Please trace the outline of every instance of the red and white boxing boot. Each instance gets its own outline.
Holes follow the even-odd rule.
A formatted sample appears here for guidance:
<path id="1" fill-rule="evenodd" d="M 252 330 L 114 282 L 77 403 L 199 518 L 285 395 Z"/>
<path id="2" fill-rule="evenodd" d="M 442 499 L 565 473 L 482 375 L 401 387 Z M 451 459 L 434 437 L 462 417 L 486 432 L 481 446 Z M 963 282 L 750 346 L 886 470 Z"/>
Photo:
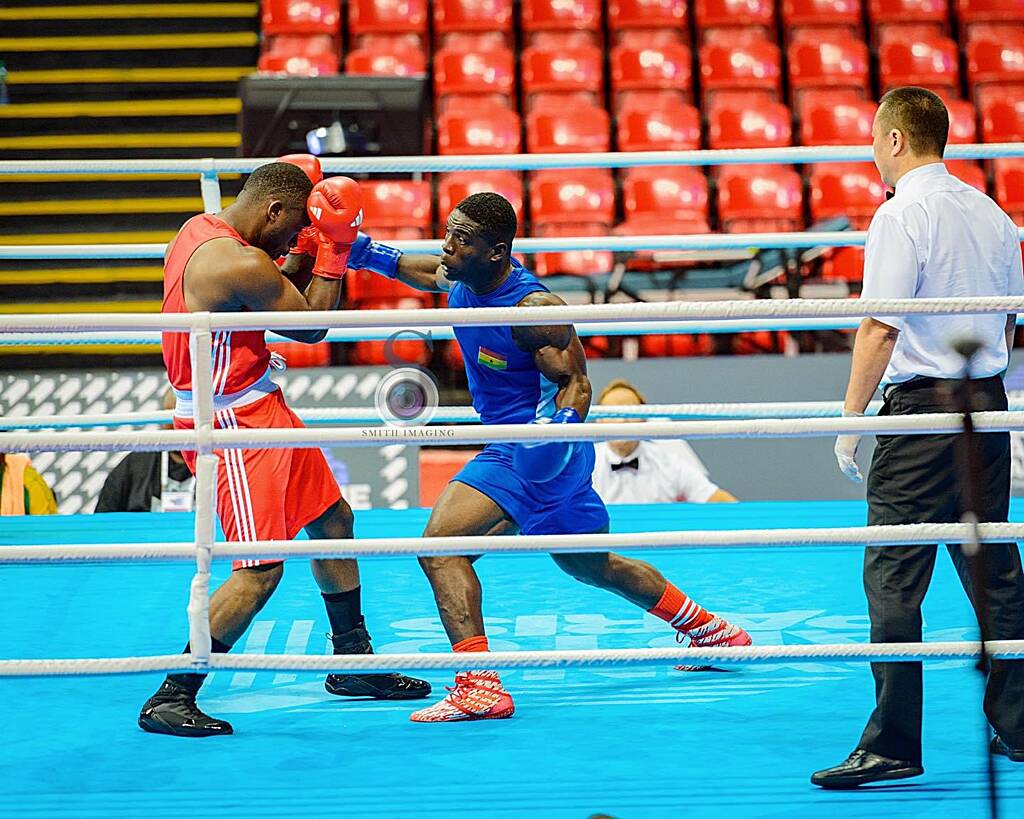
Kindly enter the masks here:
<path id="1" fill-rule="evenodd" d="M 415 712 L 410 717 L 412 722 L 451 722 L 492 719 L 505 719 L 513 716 L 515 710 L 512 698 L 504 688 L 497 672 L 481 670 L 456 673 L 455 687 L 445 687 L 449 694 L 442 700 L 433 705 Z"/>
<path id="2" fill-rule="evenodd" d="M 689 638 L 688 647 L 704 648 L 742 646 L 748 646 L 752 644 L 752 640 L 750 636 L 743 628 L 730 623 L 722 618 L 714 615 L 711 620 L 703 625 L 686 632 L 677 633 L 677 641 L 681 642 L 685 636 Z M 714 667 L 709 665 L 692 666 L 681 665 L 674 668 L 685 672 L 710 670 Z"/>

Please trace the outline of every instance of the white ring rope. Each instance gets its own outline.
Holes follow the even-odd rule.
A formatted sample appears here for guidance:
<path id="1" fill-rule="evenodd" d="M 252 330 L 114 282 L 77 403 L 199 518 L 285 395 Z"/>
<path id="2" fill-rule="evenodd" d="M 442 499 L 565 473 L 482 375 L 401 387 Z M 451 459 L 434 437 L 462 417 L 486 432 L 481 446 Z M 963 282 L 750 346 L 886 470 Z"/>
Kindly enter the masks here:
<path id="1" fill-rule="evenodd" d="M 556 651 L 493 652 L 486 653 L 486 667 L 495 669 L 689 665 L 696 664 L 748 664 L 823 661 L 844 662 L 914 662 L 924 660 L 972 660 L 980 657 L 980 642 L 943 642 L 751 646 L 712 648 L 663 648 Z M 366 655 L 210 654 L 209 663 L 190 663 L 188 654 L 96 659 L 24 660 L 0 660 L 0 677 L 31 677 L 129 674 L 154 672 L 239 671 L 380 671 L 384 672 L 454 670 L 464 670 L 467 660 L 465 653 L 433 653 L 399 654 Z M 987 656 L 997 659 L 1024 659 L 1024 640 L 986 641 Z"/>
<path id="2" fill-rule="evenodd" d="M 622 406 L 592 406 L 587 420 L 638 418 L 660 420 L 759 419 L 792 419 L 841 417 L 843 408 L 842 401 L 796 401 L 792 402 L 752 402 L 630 405 Z M 0 416 L 0 430 L 34 430 L 163 425 L 171 424 L 173 411 L 161 411 L 89 415 Z M 376 408 L 356 407 L 295 409 L 296 413 L 307 426 L 322 426 L 334 424 L 362 424 L 381 421 L 380 414 Z M 444 406 L 436 409 L 431 418 L 432 423 L 479 423 L 479 415 L 472 407 Z M 1024 398 L 1009 398 L 1008 411 L 1024 413 Z M 882 401 L 872 401 L 865 410 L 865 416 L 876 416 L 882 405 Z"/>
<path id="3" fill-rule="evenodd" d="M 654 251 L 697 252 L 707 250 L 731 250 L 806 249 L 820 247 L 860 247 L 866 243 L 866 231 L 804 231 L 784 233 L 642 235 L 630 236 L 525 238 L 515 240 L 514 253 L 562 252 L 580 250 L 621 252 Z M 0 245 L 0 260 L 134 259 L 163 259 L 167 245 L 158 243 L 138 244 L 113 244 Z M 419 240 L 398 240 L 388 243 L 405 252 L 438 255 L 442 239 L 423 239 Z M 1020 239 L 1024 240 L 1024 228 L 1019 228 Z"/>
<path id="4" fill-rule="evenodd" d="M 320 163 L 326 173 L 355 173 L 437 172 L 466 170 L 534 170 L 552 168 L 605 168 L 680 165 L 700 166 L 742 164 L 800 164 L 826 162 L 872 162 L 872 147 L 864 145 L 818 146 L 747 149 L 632 152 L 474 155 L 470 156 L 427 156 L 336 158 L 323 158 Z M 0 160 L 0 175 L 19 174 L 199 174 L 214 178 L 219 174 L 249 173 L 260 165 L 275 161 L 274 157 L 244 158 L 161 160 Z M 1024 147 L 1021 143 L 949 144 L 944 152 L 944 159 L 987 159 L 1024 156 Z"/>
<path id="5" fill-rule="evenodd" d="M 855 527 L 647 532 L 578 535 L 484 536 L 433 538 L 412 537 L 332 540 L 217 542 L 213 548 L 213 559 L 236 559 L 357 558 L 407 556 L 455 556 L 473 554 L 581 553 L 636 549 L 669 550 L 719 548 L 894 546 L 963 543 L 971 541 L 974 527 L 960 522 Z M 127 544 L 49 545 L 0 545 L 0 564 L 169 560 L 174 561 L 194 561 L 195 548 L 193 543 L 131 543 Z M 1003 543 L 1024 540 L 1024 523 L 981 523 L 977 533 L 983 543 Z"/>
<path id="6" fill-rule="evenodd" d="M 0 316 L 0 332 L 49 333 L 56 331 L 96 331 L 155 330 L 187 332 L 200 321 L 212 330 L 303 329 L 345 326 L 349 328 L 479 326 L 535 326 L 553 324 L 633 321 L 668 322 L 686 319 L 708 321 L 754 318 L 838 318 L 878 316 L 1024 314 L 1024 297 L 976 297 L 970 298 L 898 299 L 828 299 L 740 300 L 519 307 L 358 310 L 239 313 L 149 313 L 119 314 L 91 313 L 52 315 L 15 314 Z"/>
<path id="7" fill-rule="evenodd" d="M 621 439 L 684 439 L 825 437 L 840 434 L 955 434 L 962 431 L 962 416 L 956 412 L 919 415 L 880 417 L 764 419 L 567 424 L 547 425 L 526 424 L 459 426 L 362 427 L 350 428 L 337 427 L 294 429 L 246 429 L 61 432 L 0 433 L 0 451 L 36 452 L 49 451 L 171 451 L 209 446 L 225 449 L 377 446 L 399 443 L 409 445 L 483 444 L 500 442 L 559 441 L 601 441 Z M 978 432 L 1024 431 L 1024 412 L 988 411 L 971 414 Z"/>
<path id="8" fill-rule="evenodd" d="M 581 324 L 575 328 L 579 337 L 607 336 L 634 336 L 676 334 L 722 334 L 767 331 L 812 331 L 856 329 L 860 321 L 856 318 L 830 318 L 782 319 L 761 318 L 736 320 L 661 322 L 655 325 L 645 322 L 622 322 Z M 80 333 L 56 332 L 42 338 L 33 333 L 17 333 L 0 331 L 0 346 L 149 345 L 159 345 L 162 341 L 159 333 L 140 331 L 110 332 L 100 336 L 84 336 Z M 432 342 L 455 339 L 452 326 L 424 327 L 405 327 L 399 331 L 392 327 L 338 328 L 329 330 L 324 340 L 329 342 L 382 341 L 395 338 L 415 340 L 429 336 Z M 267 342 L 289 342 L 287 337 L 268 331 Z M 1018 315 L 1016 324 L 1024 327 L 1024 315 Z"/>

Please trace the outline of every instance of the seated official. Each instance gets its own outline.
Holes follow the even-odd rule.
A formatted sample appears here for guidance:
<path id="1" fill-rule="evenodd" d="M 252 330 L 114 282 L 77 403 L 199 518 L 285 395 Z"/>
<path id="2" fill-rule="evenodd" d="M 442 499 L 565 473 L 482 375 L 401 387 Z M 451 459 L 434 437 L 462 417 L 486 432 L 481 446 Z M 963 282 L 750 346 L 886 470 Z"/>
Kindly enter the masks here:
<path id="1" fill-rule="evenodd" d="M 737 498 L 711 481 L 703 464 L 689 445 L 683 440 L 623 440 L 597 443 L 593 482 L 594 488 L 606 504 L 633 504 L 664 503 L 681 501 L 693 503 L 736 502 Z M 646 402 L 639 390 L 627 381 L 618 378 L 606 386 L 597 398 L 600 406 L 640 405 Z M 607 420 L 636 421 L 641 419 L 625 418 Z"/>
<path id="2" fill-rule="evenodd" d="M 52 515 L 58 512 L 55 496 L 43 477 L 32 465 L 29 456 L 21 454 L 0 453 L 0 516 L 27 515 Z"/>
<path id="3" fill-rule="evenodd" d="M 130 452 L 109 474 L 101 490 L 95 512 L 107 512 L 193 511 L 195 480 L 180 452 Z M 173 390 L 168 390 L 164 397 L 163 409 L 172 409 L 175 401 Z"/>

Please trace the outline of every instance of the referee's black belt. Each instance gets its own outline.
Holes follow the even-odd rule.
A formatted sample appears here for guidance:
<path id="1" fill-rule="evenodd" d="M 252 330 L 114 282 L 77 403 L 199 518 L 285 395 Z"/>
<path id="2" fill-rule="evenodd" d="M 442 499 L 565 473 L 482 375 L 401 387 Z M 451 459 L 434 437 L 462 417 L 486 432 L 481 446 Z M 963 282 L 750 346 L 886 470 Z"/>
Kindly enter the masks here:
<path id="1" fill-rule="evenodd" d="M 962 379 L 950 379 L 920 376 L 916 376 L 906 381 L 888 385 L 883 389 L 883 397 L 887 400 L 897 393 L 906 393 L 926 389 L 937 389 L 945 385 L 959 383 Z M 1002 375 L 994 375 L 982 378 L 971 379 L 972 382 L 979 385 L 996 382 L 1002 383 Z"/>

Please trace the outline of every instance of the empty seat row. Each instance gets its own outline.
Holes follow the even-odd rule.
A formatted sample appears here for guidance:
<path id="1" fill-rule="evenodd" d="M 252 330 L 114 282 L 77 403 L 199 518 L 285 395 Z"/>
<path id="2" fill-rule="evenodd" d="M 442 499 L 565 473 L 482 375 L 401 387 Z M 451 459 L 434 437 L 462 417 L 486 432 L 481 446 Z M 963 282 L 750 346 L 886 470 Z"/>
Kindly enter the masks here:
<path id="1" fill-rule="evenodd" d="M 622 151 L 648 151 L 784 147 L 796 144 L 816 146 L 869 143 L 876 104 L 859 98 L 857 94 L 840 90 L 806 97 L 796 130 L 789 107 L 753 93 L 730 97 L 727 104 L 713 105 L 707 114 L 706 140 L 703 136 L 702 119 L 699 110 L 670 96 L 645 98 L 637 107 L 627 107 L 612 123 L 605 109 L 577 100 L 571 108 L 564 105 L 539 106 L 524 119 L 505 107 L 477 104 L 451 108 L 437 118 L 438 153 L 447 155 L 509 153 L 544 153 L 609 151 L 614 147 Z M 993 90 L 978 109 L 966 100 L 950 100 L 946 103 L 950 118 L 949 144 L 1024 141 L 1024 88 L 1009 87 Z"/>
<path id="2" fill-rule="evenodd" d="M 512 0 L 352 0 L 348 4 L 348 26 L 353 35 L 406 32 L 426 35 L 431 8 L 435 32 L 442 36 L 450 32 L 485 31 L 511 32 L 514 21 Z M 262 25 L 266 34 L 336 34 L 340 32 L 341 0 L 262 0 Z M 521 26 L 527 34 L 546 31 L 601 31 L 603 0 L 521 0 Z M 659 29 L 683 32 L 688 24 L 689 4 L 680 0 L 611 0 L 608 4 L 607 26 L 614 32 L 635 29 Z M 782 0 L 780 13 L 786 33 L 798 32 L 803 28 L 844 27 L 859 33 L 864 24 L 859 0 Z M 776 24 L 774 0 L 695 0 L 693 7 L 698 30 L 726 27 L 761 27 L 770 32 Z M 944 0 L 868 0 L 868 16 L 874 24 L 928 23 L 947 31 L 951 16 L 949 4 Z M 977 24 L 1024 22 L 1024 4 L 1019 0 L 956 0 L 956 17 L 967 30 Z"/>

